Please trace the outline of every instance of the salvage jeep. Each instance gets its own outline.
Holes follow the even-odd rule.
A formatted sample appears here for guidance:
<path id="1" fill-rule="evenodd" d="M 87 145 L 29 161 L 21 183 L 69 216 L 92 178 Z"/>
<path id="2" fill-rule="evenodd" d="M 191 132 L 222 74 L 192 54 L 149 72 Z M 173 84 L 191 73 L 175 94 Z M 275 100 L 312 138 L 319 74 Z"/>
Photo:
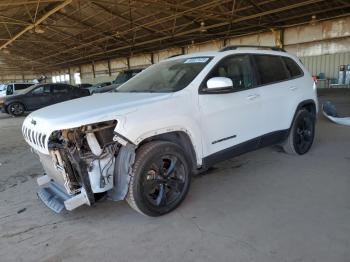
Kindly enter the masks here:
<path id="1" fill-rule="evenodd" d="M 151 66 L 118 88 L 117 92 L 86 97 L 50 106 L 31 113 L 24 121 L 22 131 L 25 139 L 37 154 L 46 172 L 37 181 L 40 187 L 37 195 L 48 207 L 57 212 L 74 209 L 85 204 L 91 206 L 99 199 L 126 200 L 133 209 L 147 216 L 159 216 L 174 210 L 184 199 L 190 187 L 191 175 L 202 172 L 220 161 L 269 145 L 281 145 L 287 153 L 302 155 L 309 151 L 314 140 L 316 116 L 318 108 L 315 85 L 311 76 L 297 58 L 281 49 L 273 47 L 229 46 L 219 51 L 183 55 L 172 57 Z"/>

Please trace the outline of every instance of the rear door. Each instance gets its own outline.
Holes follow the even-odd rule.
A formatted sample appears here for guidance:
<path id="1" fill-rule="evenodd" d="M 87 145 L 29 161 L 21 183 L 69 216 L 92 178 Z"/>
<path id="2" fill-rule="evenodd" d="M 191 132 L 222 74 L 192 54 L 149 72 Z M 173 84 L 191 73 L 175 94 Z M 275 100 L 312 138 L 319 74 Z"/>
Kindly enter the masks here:
<path id="1" fill-rule="evenodd" d="M 73 92 L 72 88 L 68 85 L 62 84 L 57 84 L 52 86 L 53 98 L 54 103 L 58 103 L 66 101 L 72 99 L 74 95 Z"/>
<path id="2" fill-rule="evenodd" d="M 245 145 L 244 152 L 257 148 L 257 140 L 254 140 L 262 134 L 261 126 L 262 124 L 262 106 L 260 90 L 255 85 L 254 71 L 252 65 L 250 55 L 244 54 L 238 54 L 227 57 L 220 61 L 208 75 L 201 86 L 201 91 L 199 95 L 199 105 L 201 116 L 201 129 L 203 133 L 204 149 L 204 156 L 212 155 L 216 153 L 229 152 L 227 157 L 234 155 L 233 151 L 235 147 L 241 144 Z M 205 92 L 206 82 L 213 77 L 226 77 L 231 79 L 233 83 L 233 87 L 232 92 L 227 92 L 211 94 Z"/>
<path id="3" fill-rule="evenodd" d="M 30 111 L 45 107 L 52 104 L 51 88 L 50 85 L 41 85 L 30 91 L 32 92 L 27 93 L 23 99 L 26 107 Z"/>
<path id="4" fill-rule="evenodd" d="M 295 98 L 295 93 L 292 88 L 293 84 L 289 81 L 290 77 L 289 73 L 282 59 L 279 55 L 261 54 L 253 55 L 257 76 L 258 85 L 262 91 L 263 115 L 264 123 L 262 127 L 264 135 L 272 132 L 284 130 L 288 128 L 290 123 L 288 117 L 290 114 L 291 107 Z"/>

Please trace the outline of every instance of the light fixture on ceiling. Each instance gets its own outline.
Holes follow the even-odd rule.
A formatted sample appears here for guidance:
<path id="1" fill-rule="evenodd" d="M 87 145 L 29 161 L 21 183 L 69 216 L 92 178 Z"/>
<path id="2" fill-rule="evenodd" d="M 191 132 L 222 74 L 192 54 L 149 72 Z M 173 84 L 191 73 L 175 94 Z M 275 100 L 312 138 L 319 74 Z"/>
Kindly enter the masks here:
<path id="1" fill-rule="evenodd" d="M 317 22 L 317 18 L 316 15 L 312 15 L 311 18 L 310 25 L 314 26 L 314 24 L 315 26 Z"/>
<path id="2" fill-rule="evenodd" d="M 34 32 L 39 34 L 43 34 L 45 32 L 43 28 L 39 26 L 35 26 L 37 27 L 34 27 Z"/>
<path id="3" fill-rule="evenodd" d="M 201 22 L 200 23 L 200 32 L 203 33 L 207 32 L 207 30 L 205 26 L 205 22 L 203 21 Z"/>

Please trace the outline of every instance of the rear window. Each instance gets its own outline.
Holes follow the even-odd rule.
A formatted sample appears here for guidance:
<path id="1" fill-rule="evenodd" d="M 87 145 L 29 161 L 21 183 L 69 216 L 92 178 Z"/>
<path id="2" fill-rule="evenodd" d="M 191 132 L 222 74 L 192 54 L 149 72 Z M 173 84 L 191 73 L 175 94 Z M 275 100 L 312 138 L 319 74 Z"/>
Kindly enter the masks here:
<path id="1" fill-rule="evenodd" d="M 301 69 L 296 62 L 292 59 L 288 57 L 282 57 L 283 60 L 285 64 L 287 69 L 289 72 L 291 77 L 293 78 L 298 77 L 303 75 L 303 73 Z"/>
<path id="2" fill-rule="evenodd" d="M 284 64 L 281 58 L 282 57 L 271 55 L 254 55 L 254 57 L 260 79 L 260 84 L 263 85 L 269 84 L 277 82 L 286 80 L 289 78 L 289 74 L 285 68 Z"/>

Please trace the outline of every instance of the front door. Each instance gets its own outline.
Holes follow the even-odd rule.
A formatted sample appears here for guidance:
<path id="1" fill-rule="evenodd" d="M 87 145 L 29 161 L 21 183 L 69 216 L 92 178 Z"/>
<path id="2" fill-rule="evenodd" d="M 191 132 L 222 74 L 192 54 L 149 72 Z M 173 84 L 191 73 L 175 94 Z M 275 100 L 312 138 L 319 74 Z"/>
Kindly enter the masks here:
<path id="1" fill-rule="evenodd" d="M 25 99 L 24 99 L 27 110 L 32 111 L 49 105 L 53 103 L 52 102 L 51 89 L 49 85 L 41 85 L 32 90 L 30 93 L 26 94 L 26 95 Z"/>
<path id="2" fill-rule="evenodd" d="M 220 152 L 229 153 L 230 149 L 234 150 L 238 145 L 241 147 L 247 146 L 248 151 L 257 147 L 258 141 L 256 138 L 262 135 L 262 106 L 260 89 L 255 87 L 255 79 L 250 55 L 244 54 L 240 54 L 227 57 L 220 61 L 208 75 L 204 82 L 201 90 L 203 91 L 199 96 L 199 105 L 201 116 L 201 127 L 203 138 L 203 155 L 206 157 Z M 213 77 L 227 77 L 231 79 L 233 83 L 233 87 L 232 92 L 227 93 L 211 94 L 205 94 L 206 81 Z"/>

